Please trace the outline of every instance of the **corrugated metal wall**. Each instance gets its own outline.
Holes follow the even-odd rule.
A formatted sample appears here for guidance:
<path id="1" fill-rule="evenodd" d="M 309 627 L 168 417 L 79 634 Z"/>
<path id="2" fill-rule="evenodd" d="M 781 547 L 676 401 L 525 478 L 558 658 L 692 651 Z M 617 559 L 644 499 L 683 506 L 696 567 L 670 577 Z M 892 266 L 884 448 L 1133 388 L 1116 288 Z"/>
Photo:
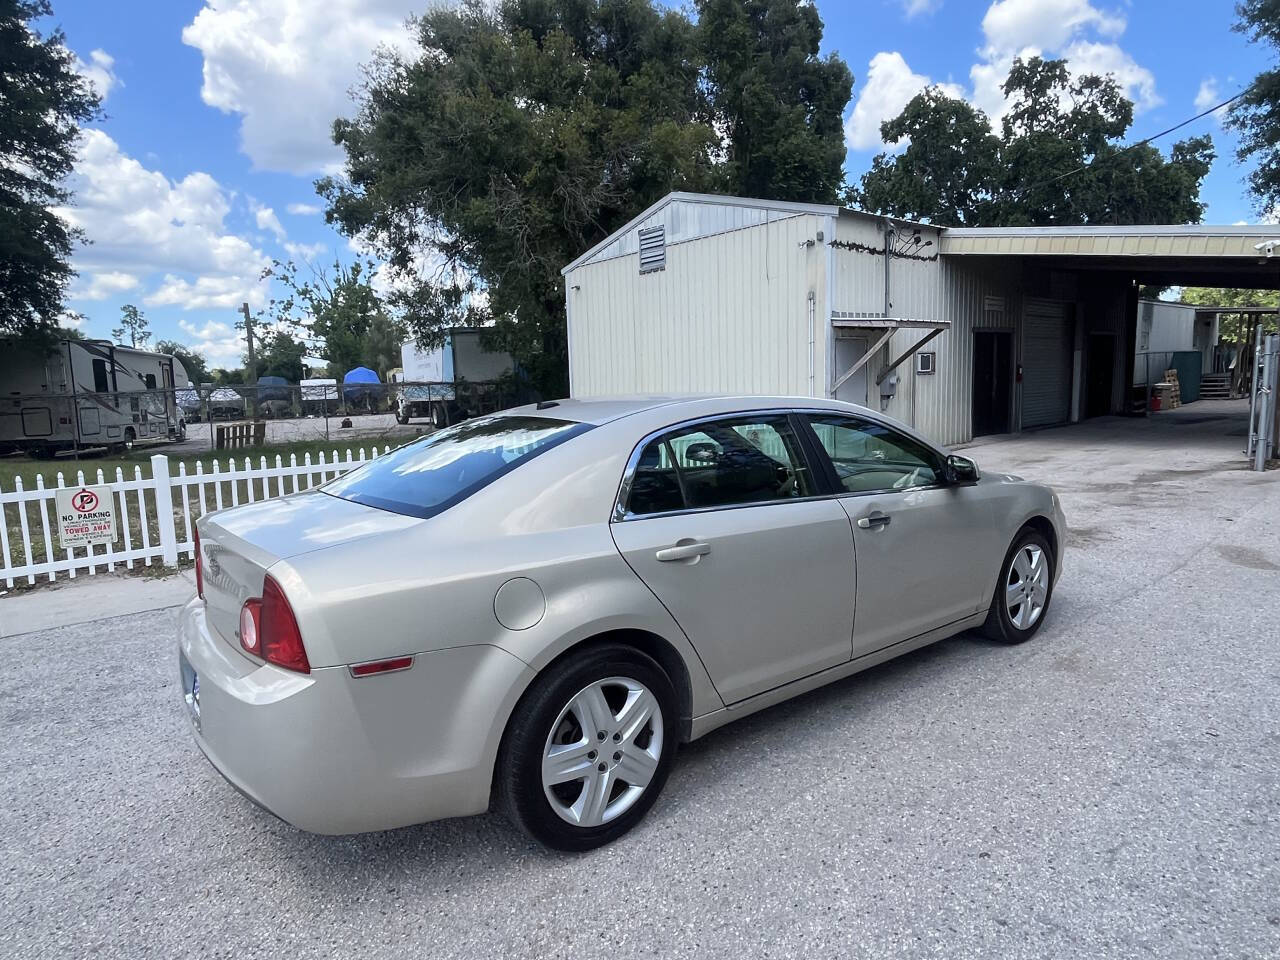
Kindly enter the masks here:
<path id="1" fill-rule="evenodd" d="M 941 444 L 956 444 L 972 439 L 973 330 L 980 329 L 1017 329 L 1021 303 L 1021 274 L 1017 265 L 970 258 L 921 260 L 893 257 L 890 267 L 891 316 L 910 318 L 949 320 L 952 326 L 923 348 L 936 353 L 936 374 L 917 376 L 913 359 L 897 367 L 899 381 L 896 396 L 883 408 L 886 413 L 910 424 Z M 880 316 L 884 307 L 884 256 L 860 250 L 836 249 L 833 280 L 833 311 Z M 929 333 L 922 329 L 898 330 L 878 358 L 872 361 L 868 385 L 870 407 L 881 409 L 875 378 L 881 368 Z M 849 215 L 840 217 L 837 240 L 883 249 L 883 235 L 874 219 Z M 922 227 L 922 239 L 934 241 L 931 247 L 912 246 L 921 256 L 930 257 L 939 247 L 937 231 Z"/>
<path id="2" fill-rule="evenodd" d="M 818 394 L 823 387 L 826 246 L 812 242 L 827 220 L 808 213 L 682 243 L 668 243 L 666 269 L 641 275 L 635 254 L 584 264 L 566 275 L 571 387 L 574 396 L 639 393 L 691 393 L 808 394 L 810 344 L 808 294 L 815 291 L 814 360 Z"/>
<path id="3" fill-rule="evenodd" d="M 880 218 L 848 212 L 832 217 L 680 201 L 672 203 L 640 226 L 663 222 L 668 232 L 667 269 L 640 275 L 633 230 L 566 276 L 571 390 L 577 396 L 634 393 L 731 393 L 823 396 L 838 374 L 830 346 L 832 312 L 878 317 L 884 315 L 884 241 Z M 1028 296 L 1079 302 L 1080 332 L 1105 330 L 1117 332 L 1116 405 L 1122 408 L 1124 383 L 1125 286 L 1111 276 L 1036 270 L 1019 258 L 963 256 L 929 259 L 942 245 L 936 228 L 920 227 L 921 242 L 907 248 L 921 259 L 894 256 L 890 265 L 890 317 L 949 320 L 951 326 L 923 349 L 936 353 L 936 374 L 917 375 L 911 359 L 899 366 L 897 395 L 882 408 L 875 376 L 929 331 L 901 328 L 868 367 L 868 404 L 912 425 L 939 443 L 956 444 L 971 440 L 975 329 L 1006 329 L 1014 331 L 1014 363 L 1023 362 L 1022 315 Z M 1020 429 L 1021 389 L 1014 385 L 1012 424 Z M 1081 338 L 1076 339 L 1072 381 L 1079 385 Z M 808 296 L 813 292 L 815 319 L 811 349 Z M 814 365 L 812 390 L 809 378 L 810 355 Z"/>

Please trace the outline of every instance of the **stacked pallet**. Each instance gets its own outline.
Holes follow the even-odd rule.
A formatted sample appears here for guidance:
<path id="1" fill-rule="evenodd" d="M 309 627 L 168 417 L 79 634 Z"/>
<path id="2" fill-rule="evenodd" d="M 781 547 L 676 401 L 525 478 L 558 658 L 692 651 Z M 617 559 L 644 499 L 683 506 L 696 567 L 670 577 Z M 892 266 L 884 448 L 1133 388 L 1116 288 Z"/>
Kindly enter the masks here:
<path id="1" fill-rule="evenodd" d="M 1180 383 L 1178 377 L 1178 373 L 1176 369 L 1169 369 L 1164 372 L 1164 382 L 1170 384 L 1170 390 L 1168 396 L 1168 408 L 1173 409 L 1182 406 Z"/>

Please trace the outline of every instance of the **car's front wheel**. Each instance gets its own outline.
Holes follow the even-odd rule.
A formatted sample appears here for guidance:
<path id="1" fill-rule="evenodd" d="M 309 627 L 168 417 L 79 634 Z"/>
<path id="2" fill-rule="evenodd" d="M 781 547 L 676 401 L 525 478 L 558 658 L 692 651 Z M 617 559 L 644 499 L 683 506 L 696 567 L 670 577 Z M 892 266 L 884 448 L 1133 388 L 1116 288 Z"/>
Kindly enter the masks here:
<path id="1" fill-rule="evenodd" d="M 655 801 L 667 777 L 676 746 L 675 696 L 669 677 L 655 661 L 630 647 L 612 644 L 593 648 L 553 666 L 533 685 L 512 714 L 494 775 L 501 804 L 509 817 L 531 837 L 555 849 L 580 852 L 612 841 L 638 823 Z"/>
<path id="2" fill-rule="evenodd" d="M 980 631 L 989 638 L 1004 643 L 1015 644 L 1029 640 L 1042 626 L 1052 597 L 1054 574 L 1054 555 L 1045 537 L 1031 527 L 1024 527 L 1015 538 L 1005 557 L 987 618 Z"/>

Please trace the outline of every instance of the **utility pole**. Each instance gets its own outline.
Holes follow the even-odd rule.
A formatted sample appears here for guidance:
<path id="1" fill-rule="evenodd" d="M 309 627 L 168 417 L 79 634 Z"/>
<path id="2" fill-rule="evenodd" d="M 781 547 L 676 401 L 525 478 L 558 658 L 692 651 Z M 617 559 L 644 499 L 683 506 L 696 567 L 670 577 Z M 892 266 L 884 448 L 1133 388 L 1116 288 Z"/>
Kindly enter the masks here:
<path id="1" fill-rule="evenodd" d="M 249 383 L 256 382 L 256 369 L 254 335 L 253 321 L 248 303 L 243 301 L 241 309 L 244 317 L 247 345 Z"/>

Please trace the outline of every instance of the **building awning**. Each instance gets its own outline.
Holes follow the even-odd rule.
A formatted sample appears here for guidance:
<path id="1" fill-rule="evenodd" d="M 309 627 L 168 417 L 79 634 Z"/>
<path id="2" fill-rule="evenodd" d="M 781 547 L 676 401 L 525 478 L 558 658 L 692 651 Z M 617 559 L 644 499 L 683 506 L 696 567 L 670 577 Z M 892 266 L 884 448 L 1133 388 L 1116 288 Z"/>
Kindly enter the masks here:
<path id="1" fill-rule="evenodd" d="M 943 330 L 950 326 L 950 320 L 933 320 L 914 318 L 898 318 L 862 315 L 834 310 L 831 316 L 832 327 L 843 328 L 876 329 L 918 328 Z"/>
<path id="2" fill-rule="evenodd" d="M 838 388 L 871 361 L 888 342 L 897 329 L 926 329 L 931 332 L 910 346 L 899 356 L 878 373 L 876 380 L 877 386 L 902 363 L 951 326 L 950 320 L 931 320 L 908 318 L 871 317 L 833 311 L 831 323 L 834 328 L 855 329 L 876 329 L 884 331 L 879 339 L 849 368 L 836 377 L 829 390 L 829 396 L 834 397 Z"/>

